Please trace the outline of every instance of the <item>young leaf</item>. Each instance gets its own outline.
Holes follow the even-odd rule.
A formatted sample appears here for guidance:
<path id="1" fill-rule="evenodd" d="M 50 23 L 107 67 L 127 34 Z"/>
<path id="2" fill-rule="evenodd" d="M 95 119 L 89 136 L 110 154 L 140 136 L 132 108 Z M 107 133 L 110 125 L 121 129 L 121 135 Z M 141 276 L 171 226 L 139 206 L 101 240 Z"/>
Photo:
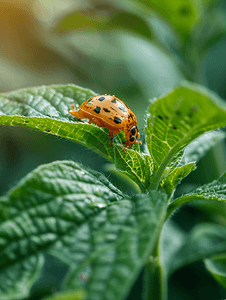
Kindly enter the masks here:
<path id="1" fill-rule="evenodd" d="M 60 259 L 71 267 L 65 284 L 68 289 L 79 290 L 84 287 L 88 299 L 121 299 L 128 291 L 153 248 L 166 215 L 167 199 L 166 195 L 155 191 L 147 195 L 140 194 L 130 199 L 118 190 L 101 174 L 93 171 L 88 172 L 73 162 L 63 161 L 41 166 L 29 174 L 13 189 L 5 196 L 0 199 L 0 248 L 1 276 L 6 275 L 5 268 L 9 266 L 13 271 L 18 261 L 27 265 L 31 274 L 35 275 L 37 271 L 30 263 L 30 257 L 42 257 L 45 252 Z M 28 288 L 34 281 L 35 277 L 29 276 L 29 283 L 23 279 L 23 283 L 11 282 L 12 288 L 16 294 L 20 295 L 21 291 Z M 0 298 L 4 299 L 6 292 L 3 288 L 0 292 Z M 8 274 L 9 281 L 13 279 L 13 274 Z M 22 268 L 20 275 L 21 278 L 25 278 Z"/>
<path id="2" fill-rule="evenodd" d="M 221 131 L 212 131 L 204 134 L 199 137 L 185 147 L 184 151 L 181 151 L 166 169 L 165 172 L 167 175 L 164 174 L 165 178 L 160 181 L 160 187 L 164 189 L 164 191 L 170 195 L 172 195 L 173 192 L 178 183 L 192 171 L 197 167 L 194 161 L 196 162 L 204 156 L 209 149 L 225 138 L 225 132 Z"/>
<path id="3" fill-rule="evenodd" d="M 146 137 L 147 144 L 150 154 L 154 161 L 154 175 L 153 173 L 151 188 L 156 189 L 160 182 L 166 168 L 177 154 L 192 141 L 205 132 L 213 130 L 226 125 L 226 106 L 216 96 L 207 91 L 203 88 L 195 84 L 183 83 L 177 87 L 164 97 L 160 98 L 150 106 L 149 113 L 147 120 Z"/>
<path id="4" fill-rule="evenodd" d="M 168 210 L 168 216 L 176 209 L 181 205 L 190 201 L 201 200 L 209 200 L 222 201 L 226 201 L 226 195 L 225 191 L 226 185 L 226 171 L 218 180 L 214 180 L 213 182 L 204 185 L 187 194 L 184 195 L 176 199 L 169 205 Z"/>
<path id="5" fill-rule="evenodd" d="M 226 255 L 224 254 L 222 254 L 209 259 L 207 259 L 204 261 L 207 269 L 218 282 L 225 288 L 226 288 Z"/>
<path id="6" fill-rule="evenodd" d="M 205 224 L 199 224 L 195 226 L 192 230 L 187 236 L 183 244 L 177 251 L 172 254 L 174 255 L 167 259 L 167 265 L 169 274 L 171 274 L 180 268 L 184 266 L 199 260 L 202 260 L 220 253 L 226 253 L 226 229 L 223 225 L 207 223 Z"/>
<path id="7" fill-rule="evenodd" d="M 197 165 L 193 162 L 180 167 L 175 168 L 172 172 L 168 175 L 160 182 L 160 186 L 167 194 L 171 195 L 173 192 L 175 188 L 180 182 L 180 181 L 188 175 L 191 171 L 195 170 L 196 166 Z"/>
<path id="8" fill-rule="evenodd" d="M 138 184 L 142 191 L 148 191 L 149 187 L 151 174 L 153 169 L 153 162 L 150 156 L 146 155 L 142 155 L 139 153 L 135 151 L 128 149 L 125 154 L 122 152 L 121 147 L 116 146 L 115 149 L 115 164 L 117 168 L 118 169 L 122 172 L 128 175 L 132 180 Z"/>

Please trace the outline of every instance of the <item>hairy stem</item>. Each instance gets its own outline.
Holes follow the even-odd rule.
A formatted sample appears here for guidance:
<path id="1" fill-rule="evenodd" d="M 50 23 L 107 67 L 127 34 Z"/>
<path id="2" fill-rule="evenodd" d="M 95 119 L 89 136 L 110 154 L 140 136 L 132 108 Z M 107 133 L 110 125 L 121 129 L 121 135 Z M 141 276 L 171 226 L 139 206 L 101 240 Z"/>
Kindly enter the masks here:
<path id="1" fill-rule="evenodd" d="M 160 250 L 160 245 L 159 241 L 158 241 L 152 256 L 150 256 L 148 261 L 145 266 L 145 270 L 144 289 L 144 300 L 166 300 L 167 298 L 167 288 L 166 275 L 165 275 L 161 259 Z"/>

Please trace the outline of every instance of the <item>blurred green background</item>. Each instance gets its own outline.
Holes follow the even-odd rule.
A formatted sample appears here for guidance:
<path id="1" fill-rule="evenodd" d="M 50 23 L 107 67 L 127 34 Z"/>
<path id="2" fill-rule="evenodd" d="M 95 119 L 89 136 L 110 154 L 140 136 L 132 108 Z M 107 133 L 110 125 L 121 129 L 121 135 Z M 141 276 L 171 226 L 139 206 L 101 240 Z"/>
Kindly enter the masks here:
<path id="1" fill-rule="evenodd" d="M 226 100 L 226 25 L 225 21 L 226 11 L 226 1 L 210 0 L 114 0 L 61 0 L 0 0 L 0 92 L 2 93 L 21 88 L 43 85 L 73 83 L 102 94 L 113 94 L 125 101 L 137 116 L 142 139 L 145 120 L 145 116 L 150 100 L 164 94 L 184 79 L 206 85 Z M 75 160 L 106 174 L 114 184 L 127 191 L 129 187 L 127 182 L 115 174 L 104 159 L 80 145 L 51 135 L 21 128 L 0 126 L 0 196 L 12 187 L 25 175 L 39 165 L 56 160 L 69 159 Z M 171 277 L 169 289 L 169 299 L 217 299 L 226 298 L 226 292 L 206 272 L 201 262 L 182 269 Z M 187 177 L 177 191 L 178 195 L 193 187 L 210 181 L 220 176 L 225 170 L 225 147 L 223 143 L 209 152 L 200 162 L 197 170 Z M 214 204 L 196 204 L 183 208 L 174 216 L 174 220 L 183 230 L 188 231 L 198 222 L 209 221 L 226 224 L 226 210 L 224 205 Z M 58 275 L 54 275 L 47 268 L 46 275 L 53 290 L 57 287 Z M 141 276 L 128 299 L 140 299 L 139 289 L 142 284 Z M 184 280 L 190 276 L 190 280 Z"/>

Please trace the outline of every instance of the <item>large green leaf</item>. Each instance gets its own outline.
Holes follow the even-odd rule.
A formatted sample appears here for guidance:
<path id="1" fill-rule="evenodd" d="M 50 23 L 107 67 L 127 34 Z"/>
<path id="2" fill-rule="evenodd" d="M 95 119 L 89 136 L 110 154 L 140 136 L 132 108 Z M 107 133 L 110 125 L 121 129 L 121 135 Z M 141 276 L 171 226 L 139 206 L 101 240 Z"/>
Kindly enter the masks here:
<path id="1" fill-rule="evenodd" d="M 86 89 L 70 84 L 71 85 L 47 86 L 30 88 L 0 95 L 0 124 L 4 125 L 21 126 L 42 131 L 46 133 L 53 134 L 61 137 L 68 138 L 80 143 L 96 152 L 112 162 L 115 162 L 115 153 L 122 158 L 117 160 L 117 168 L 123 171 L 128 175 L 136 179 L 136 183 L 144 190 L 150 177 L 142 175 L 145 159 L 136 151 L 128 149 L 125 156 L 122 152 L 118 155 L 124 149 L 119 139 L 120 146 L 117 146 L 115 141 L 111 147 L 109 143 L 109 136 L 106 130 L 94 125 L 81 122 L 75 122 L 75 118 L 69 114 L 70 104 L 79 105 L 87 99 L 96 94 L 90 90 Z M 128 160 L 124 159 L 126 155 L 130 158 Z M 151 170 L 145 170 L 147 174 Z"/>
<path id="2" fill-rule="evenodd" d="M 226 201 L 226 195 L 225 191 L 226 187 L 226 171 L 218 180 L 214 180 L 214 181 L 208 184 L 206 184 L 196 189 L 191 192 L 180 197 L 176 199 L 169 205 L 168 210 L 168 216 L 180 206 L 185 203 L 192 201 L 199 200 L 207 200 L 222 201 Z"/>
<path id="3" fill-rule="evenodd" d="M 175 88 L 171 92 L 155 101 L 149 108 L 149 114 L 147 118 L 146 137 L 147 144 L 149 151 L 154 163 L 154 173 L 152 179 L 151 188 L 156 189 L 160 182 L 167 166 L 171 163 L 177 154 L 181 152 L 188 144 L 199 136 L 206 132 L 222 127 L 226 125 L 226 108 L 224 103 L 213 94 L 201 87 L 194 84 L 184 83 Z"/>
<path id="4" fill-rule="evenodd" d="M 71 266 L 65 284 L 66 289 L 79 290 L 84 287 L 86 294 L 86 299 L 121 299 L 125 296 L 152 250 L 154 246 L 166 214 L 167 200 L 166 195 L 154 191 L 147 195 L 139 194 L 130 200 L 110 183 L 104 176 L 99 173 L 85 170 L 73 162 L 63 161 L 41 166 L 29 174 L 13 189 L 5 196 L 0 198 L 0 276 L 8 276 L 11 288 L 18 299 L 22 298 L 21 294 L 23 290 L 27 291 L 36 278 L 37 266 L 31 265 L 31 258 L 41 256 L 46 253 L 56 257 Z M 20 269 L 20 278 L 12 276 L 19 261 L 27 267 Z M 0 292 L 0 299 L 16 299 L 10 295 L 2 288 Z M 31 272 L 26 276 L 27 269 Z"/>
<path id="5" fill-rule="evenodd" d="M 165 213 L 166 199 L 165 195 L 154 192 L 149 195 L 141 195 L 134 197 L 132 203 L 121 201 L 116 207 L 111 207 L 108 213 L 110 217 L 106 224 L 101 224 L 96 228 L 96 232 L 91 237 L 94 243 L 98 241 L 100 245 L 94 244 L 94 252 L 89 258 L 89 262 L 84 262 L 83 269 L 77 270 L 67 281 L 67 288 L 74 288 L 80 286 L 79 278 L 79 274 L 92 274 L 87 284 L 90 291 L 86 299 L 124 299 L 124 298 L 141 268 L 151 252 L 155 244 L 157 235 L 162 223 Z M 77 246 L 74 245 L 74 240 L 72 236 L 71 255 L 71 259 L 76 263 Z M 64 261 L 66 256 L 62 248 L 58 254 Z"/>

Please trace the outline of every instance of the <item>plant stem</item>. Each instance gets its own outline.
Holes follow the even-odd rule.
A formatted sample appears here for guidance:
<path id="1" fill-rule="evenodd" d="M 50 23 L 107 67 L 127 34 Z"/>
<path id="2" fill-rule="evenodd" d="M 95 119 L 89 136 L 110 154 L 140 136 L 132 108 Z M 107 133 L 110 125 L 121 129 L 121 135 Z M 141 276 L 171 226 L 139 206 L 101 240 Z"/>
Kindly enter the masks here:
<path id="1" fill-rule="evenodd" d="M 166 275 L 165 275 L 161 259 L 160 250 L 160 244 L 159 239 L 156 244 L 155 249 L 152 256 L 150 256 L 148 261 L 145 266 L 145 270 L 144 289 L 144 299 L 147 300 L 166 300 L 167 298 L 167 290 Z"/>

